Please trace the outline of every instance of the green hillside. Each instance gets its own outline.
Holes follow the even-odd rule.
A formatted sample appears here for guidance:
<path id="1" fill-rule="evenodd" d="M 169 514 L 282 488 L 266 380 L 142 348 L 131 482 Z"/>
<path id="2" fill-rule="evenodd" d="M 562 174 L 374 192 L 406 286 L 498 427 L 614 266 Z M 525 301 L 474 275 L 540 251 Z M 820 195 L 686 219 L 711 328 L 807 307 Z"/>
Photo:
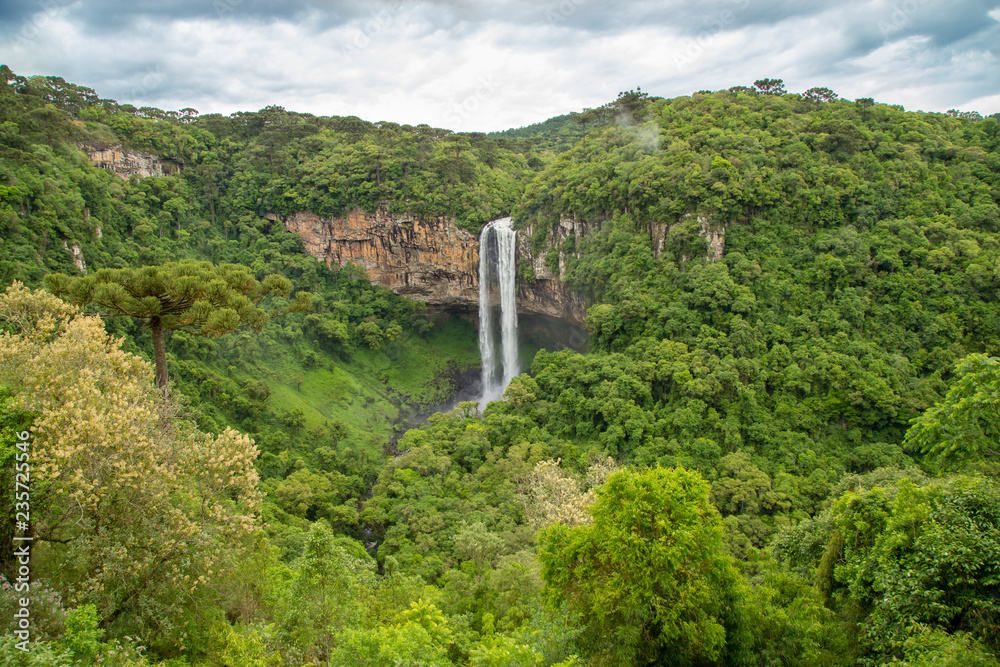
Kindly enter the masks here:
<path id="1" fill-rule="evenodd" d="M 826 88 L 787 94 L 779 80 L 667 100 L 628 90 L 603 107 L 492 135 L 294 113 L 278 107 L 226 116 L 130 107 L 54 77 L 21 78 L 3 67 L 7 83 L 0 91 L 0 301 L 0 457 L 7 472 L 30 457 L 33 479 L 30 526 L 17 527 L 14 474 L 4 473 L 5 539 L 32 534 L 33 661 L 16 647 L 16 590 L 3 585 L 0 654 L 10 664 L 341 665 L 996 665 L 1000 654 L 1000 498 L 997 486 L 1000 305 L 1000 119 L 969 113 L 927 114 L 869 100 L 843 101 Z M 372 286 L 358 268 L 331 269 L 306 254 L 301 240 L 272 218 L 306 210 L 330 217 L 356 208 L 452 218 L 471 231 L 508 212 L 550 267 L 565 266 L 565 284 L 586 298 L 589 352 L 539 350 L 525 373 L 482 412 L 471 401 L 429 416 L 479 364 L 475 326 Z M 37 287 L 70 281 L 85 274 L 190 260 L 245 266 L 253 278 L 227 288 L 255 295 L 255 280 L 312 294 L 311 310 L 284 313 L 281 297 L 260 304 L 276 313 L 256 330 L 250 303 L 188 280 L 164 286 L 200 303 L 202 320 L 166 335 L 170 391 L 153 387 L 151 330 L 134 317 L 88 319 Z M 86 151 L 114 146 L 161 155 L 169 175 L 123 178 L 93 165 Z M 588 231 L 553 244 L 558 224 L 568 218 Z M 5 582 L 17 582 L 17 562 L 9 553 L 0 560 Z M 113 289 L 81 301 L 125 304 Z M 131 305 L 151 315 L 166 306 L 155 300 Z"/>

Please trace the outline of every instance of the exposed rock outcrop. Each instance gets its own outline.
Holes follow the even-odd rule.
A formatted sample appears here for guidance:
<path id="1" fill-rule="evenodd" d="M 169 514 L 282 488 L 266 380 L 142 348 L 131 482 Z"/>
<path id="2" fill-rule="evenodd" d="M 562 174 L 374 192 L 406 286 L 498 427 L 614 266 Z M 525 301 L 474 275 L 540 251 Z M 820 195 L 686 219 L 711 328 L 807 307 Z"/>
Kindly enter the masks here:
<path id="1" fill-rule="evenodd" d="M 350 262 L 364 269 L 372 283 L 392 289 L 399 295 L 437 306 L 470 311 L 478 309 L 478 238 L 442 215 L 429 223 L 407 214 L 396 215 L 381 211 L 370 213 L 356 210 L 343 216 L 323 218 L 312 212 L 300 212 L 284 217 L 269 214 L 271 220 L 281 220 L 288 230 L 297 234 L 303 239 L 307 252 L 330 265 L 343 266 Z M 545 250 L 538 258 L 530 252 L 531 229 L 518 231 L 517 261 L 525 260 L 535 268 L 535 281 L 518 280 L 518 312 L 553 316 L 582 328 L 585 316 L 585 305 L 582 298 L 567 288 L 544 265 L 545 252 L 561 245 L 581 224 L 568 221 L 546 244 Z"/>
<path id="2" fill-rule="evenodd" d="M 307 211 L 286 216 L 268 215 L 270 219 L 283 222 L 286 228 L 302 237 L 307 252 L 332 266 L 352 263 L 362 268 L 373 283 L 389 288 L 399 295 L 440 307 L 469 312 L 478 310 L 478 238 L 442 215 L 431 221 L 422 221 L 409 214 L 372 213 L 356 210 L 343 216 L 324 218 Z M 578 240 L 599 230 L 600 225 L 563 217 L 555 227 L 547 230 L 544 241 L 532 248 L 537 226 L 530 224 L 518 231 L 516 255 L 518 264 L 518 311 L 525 314 L 546 315 L 584 329 L 587 305 L 583 296 L 566 287 L 567 259 L 580 256 L 576 250 Z M 698 234 L 708 241 L 708 259 L 716 262 L 724 256 L 726 226 L 712 223 L 707 217 L 697 216 Z M 667 242 L 667 236 L 674 227 L 687 221 L 687 217 L 676 223 L 650 223 L 650 233 L 654 256 L 661 257 Z"/>
<path id="3" fill-rule="evenodd" d="M 699 229 L 698 234 L 707 240 L 708 244 L 707 257 L 713 262 L 719 261 L 724 256 L 725 246 L 725 237 L 727 225 L 712 224 L 707 216 L 699 215 L 697 219 Z M 682 217 L 680 221 L 676 223 L 654 222 L 650 223 L 650 234 L 654 257 L 660 258 L 666 245 L 668 233 L 675 227 L 686 222 L 691 217 L 690 214 Z M 681 259 L 685 261 L 690 258 L 684 257 Z"/>
<path id="4" fill-rule="evenodd" d="M 566 276 L 566 253 L 571 252 L 577 257 L 575 241 L 588 233 L 587 224 L 568 217 L 562 217 L 557 227 L 550 231 L 541 249 L 537 253 L 532 250 L 532 238 L 536 230 L 535 225 L 530 224 L 518 232 L 517 243 L 517 257 L 530 263 L 535 280 L 518 280 L 518 303 L 525 311 L 553 316 L 582 328 L 585 326 L 586 304 L 581 294 L 571 290 L 562 282 Z M 557 268 L 549 259 L 552 252 L 558 261 Z"/>
<path id="5" fill-rule="evenodd" d="M 442 217 L 432 222 L 423 222 L 410 215 L 395 215 L 380 211 L 370 214 L 356 210 L 342 217 L 324 218 L 310 212 L 299 212 L 283 218 L 286 228 L 302 237 L 307 252 L 331 265 L 345 266 L 349 261 L 364 269 L 372 283 L 386 287 L 403 296 L 437 305 L 466 307 L 478 304 L 478 238 Z"/>
<path id="6" fill-rule="evenodd" d="M 72 261 L 82 273 L 86 273 L 86 267 L 81 248 L 75 244 L 70 247 L 67 241 L 63 241 L 63 248 L 69 251 L 72 256 Z"/>
<path id="7" fill-rule="evenodd" d="M 106 148 L 100 148 L 81 146 L 89 155 L 91 160 L 97 167 L 109 170 L 125 180 L 134 175 L 142 177 L 163 176 L 175 173 L 180 169 L 179 165 L 174 161 L 150 154 L 136 151 L 118 145 Z"/>

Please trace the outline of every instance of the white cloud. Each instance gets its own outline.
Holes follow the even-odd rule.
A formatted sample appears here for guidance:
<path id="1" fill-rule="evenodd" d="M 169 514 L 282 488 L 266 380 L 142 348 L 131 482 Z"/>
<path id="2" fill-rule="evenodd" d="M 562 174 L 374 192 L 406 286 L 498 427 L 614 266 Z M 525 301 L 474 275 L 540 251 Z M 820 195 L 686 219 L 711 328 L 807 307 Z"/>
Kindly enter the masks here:
<path id="1" fill-rule="evenodd" d="M 673 96 L 752 82 L 761 77 L 782 77 L 791 92 L 826 85 L 847 98 L 866 97 L 919 109 L 977 108 L 985 114 L 995 112 L 1000 68 L 988 46 L 1000 40 L 1000 25 L 958 19 L 935 33 L 936 13 L 946 8 L 926 0 L 890 34 L 877 27 L 893 12 L 893 3 L 852 0 L 829 6 L 767 5 L 730 0 L 712 6 L 675 4 L 665 13 L 662 3 L 632 2 L 613 12 L 602 4 L 571 0 L 544 6 L 520 0 L 489 6 L 436 2 L 382 4 L 365 16 L 355 6 L 306 11 L 281 17 L 237 11 L 221 20 L 212 13 L 190 11 L 186 16 L 136 15 L 98 34 L 68 11 L 51 15 L 28 46 L 11 50 L 7 63 L 20 74 L 55 74 L 125 102 L 176 109 L 192 105 L 203 113 L 258 109 L 273 104 L 297 111 L 484 131 L 516 127 L 609 101 L 620 91 L 639 85 L 651 94 Z M 565 20 L 548 21 L 545 8 L 572 8 Z"/>

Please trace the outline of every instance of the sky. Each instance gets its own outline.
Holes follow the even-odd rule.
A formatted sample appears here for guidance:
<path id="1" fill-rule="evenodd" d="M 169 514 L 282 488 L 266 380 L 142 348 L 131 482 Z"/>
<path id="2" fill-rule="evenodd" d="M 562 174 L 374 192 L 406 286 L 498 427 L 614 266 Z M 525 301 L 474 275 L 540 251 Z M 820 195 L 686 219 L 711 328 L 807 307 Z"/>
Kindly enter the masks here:
<path id="1" fill-rule="evenodd" d="M 654 96 L 673 97 L 743 85 L 762 78 L 782 78 L 789 93 L 825 86 L 847 99 L 866 97 L 912 110 L 1000 112 L 1000 0 L 711 0 L 698 2 L 674 0 L 363 0 L 0 0 L 0 61 L 20 75 L 56 75 L 123 103 L 173 110 L 191 107 L 204 114 L 254 111 L 270 105 L 318 115 L 356 115 L 366 120 L 428 125 L 460 131 L 493 131 L 526 125 L 614 100 L 619 92 L 637 88 Z"/>

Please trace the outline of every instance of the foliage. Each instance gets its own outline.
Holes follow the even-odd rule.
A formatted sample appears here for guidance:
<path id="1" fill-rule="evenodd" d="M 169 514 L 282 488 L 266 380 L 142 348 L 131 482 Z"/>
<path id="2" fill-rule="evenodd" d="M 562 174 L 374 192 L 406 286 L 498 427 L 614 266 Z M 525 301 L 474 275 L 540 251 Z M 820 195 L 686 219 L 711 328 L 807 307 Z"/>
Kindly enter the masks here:
<path id="1" fill-rule="evenodd" d="M 920 627 L 949 633 L 959 630 L 969 632 L 990 651 L 997 651 L 999 610 L 992 591 L 1000 577 L 998 532 L 1000 504 L 995 483 L 985 478 L 959 477 L 916 484 L 904 478 L 892 485 L 859 488 L 843 493 L 825 514 L 798 527 L 794 538 L 782 541 L 778 554 L 792 564 L 801 563 L 814 569 L 819 589 L 830 594 L 835 602 L 858 618 L 862 642 L 869 654 L 884 659 L 901 658 L 914 647 L 910 636 Z M 801 548 L 811 542 L 819 548 Z"/>
<path id="2" fill-rule="evenodd" d="M 44 280 L 50 291 L 79 305 L 91 304 L 111 315 L 125 315 L 137 318 L 148 324 L 152 332 L 157 386 L 167 387 L 166 357 L 164 347 L 164 330 L 181 330 L 199 335 L 219 336 L 245 325 L 260 331 L 270 314 L 256 305 L 271 294 L 288 298 L 291 288 L 290 280 L 274 273 L 258 282 L 246 267 L 229 264 L 213 265 L 208 262 L 182 262 L 134 269 L 102 269 L 91 275 L 74 278 L 61 274 L 51 274 Z M 287 310 L 307 310 L 311 305 L 311 294 L 300 291 Z"/>
<path id="3" fill-rule="evenodd" d="M 950 634 L 940 629 L 917 625 L 912 630 L 912 634 L 904 641 L 904 656 L 902 660 L 895 659 L 889 664 L 916 667 L 928 667 L 932 666 L 949 667 L 996 667 L 1000 662 L 978 642 L 974 641 L 967 633 L 961 632 Z"/>
<path id="4" fill-rule="evenodd" d="M 108 337 L 99 318 L 80 316 L 64 304 L 45 314 L 54 297 L 13 284 L 0 299 L 0 314 L 23 329 L 0 336 L 0 376 L 17 397 L 20 405 L 34 413 L 31 446 L 32 474 L 40 481 L 32 486 L 32 529 L 36 538 L 34 575 L 57 581 L 72 603 L 93 604 L 104 625 L 115 622 L 176 632 L 179 613 L 193 602 L 241 547 L 240 540 L 257 529 L 260 500 L 253 461 L 258 453 L 251 440 L 230 429 L 217 437 L 199 432 L 191 423 L 175 417 L 176 408 L 152 386 L 149 364 L 120 349 L 121 341 Z"/>
<path id="5" fill-rule="evenodd" d="M 548 591 L 556 599 L 564 599 L 582 613 L 587 629 L 586 642 L 596 664 L 642 664 L 659 662 L 669 655 L 674 660 L 717 662 L 727 656 L 727 642 L 733 643 L 735 634 L 747 632 L 740 624 L 743 591 L 731 561 L 722 550 L 722 525 L 718 514 L 708 501 L 709 486 L 694 473 L 679 468 L 614 473 L 597 492 L 592 525 L 565 527 L 557 524 L 541 532 L 539 554 Z"/>
<path id="6" fill-rule="evenodd" d="M 358 622 L 364 609 L 362 605 L 366 589 L 373 586 L 370 559 L 357 559 L 336 543 L 332 531 L 322 523 L 315 523 L 311 528 L 301 556 L 292 564 L 294 577 L 286 598 L 281 602 L 283 619 L 282 630 L 287 636 L 290 645 L 298 648 L 299 659 L 328 661 L 335 646 L 335 637 Z"/>
<path id="7" fill-rule="evenodd" d="M 973 354 L 960 361 L 956 368 L 956 379 L 942 401 L 916 418 L 904 441 L 904 445 L 925 454 L 927 458 L 945 467 L 953 467 L 991 457 L 1000 456 L 1000 410 L 1000 360 L 981 354 Z"/>
<path id="8" fill-rule="evenodd" d="M 583 492 L 581 481 L 559 467 L 559 460 L 540 461 L 524 482 L 520 493 L 528 521 L 540 528 L 555 522 L 570 526 L 585 523 L 591 523 L 593 519 L 588 510 L 595 497 L 595 487 L 602 485 L 610 475 L 619 468 L 614 460 L 609 457 L 603 461 L 596 462 L 590 466 L 584 480 L 590 488 Z"/>

